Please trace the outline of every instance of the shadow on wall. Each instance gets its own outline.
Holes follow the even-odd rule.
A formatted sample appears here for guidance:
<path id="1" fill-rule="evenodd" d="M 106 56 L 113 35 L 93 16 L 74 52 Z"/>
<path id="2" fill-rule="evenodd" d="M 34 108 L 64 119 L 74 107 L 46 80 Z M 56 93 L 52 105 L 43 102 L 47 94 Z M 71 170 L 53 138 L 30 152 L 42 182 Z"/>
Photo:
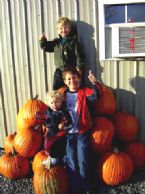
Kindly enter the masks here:
<path id="1" fill-rule="evenodd" d="M 134 92 L 133 92 L 118 88 L 115 90 L 117 102 L 117 110 L 120 111 L 124 111 L 134 115 L 139 121 L 140 124 L 139 139 L 143 140 L 144 143 L 145 141 L 145 131 L 144 133 L 145 125 L 144 119 L 145 111 L 145 90 L 144 92 L 145 84 L 145 78 L 143 77 L 137 76 L 128 80 L 130 85 L 134 90 Z"/>
<path id="2" fill-rule="evenodd" d="M 141 116 L 141 115 L 145 115 L 145 89 L 144 91 L 145 87 L 145 77 L 136 76 L 136 77 L 130 79 L 130 84 L 135 91 L 135 103 L 138 113 L 140 113 L 140 118 Z"/>
<path id="3" fill-rule="evenodd" d="M 145 84 L 145 78 L 143 77 L 135 76 L 137 77 L 131 78 L 129 80 L 130 86 L 133 88 L 134 92 L 133 92 L 118 88 L 116 90 L 116 95 L 117 99 L 119 102 L 118 107 L 119 111 L 126 111 L 125 108 L 127 108 L 127 112 L 128 111 L 133 114 L 136 114 L 136 110 L 137 111 L 144 113 L 143 112 L 145 113 L 145 100 L 144 102 L 145 96 L 144 88 Z"/>
<path id="4" fill-rule="evenodd" d="M 86 83 L 87 81 L 88 71 L 91 69 L 92 72 L 96 75 L 98 80 L 102 82 L 102 78 L 103 68 L 97 61 L 98 61 L 97 50 L 95 45 L 94 34 L 94 27 L 91 25 L 83 21 L 73 21 L 73 32 L 77 34 L 78 34 L 78 38 L 82 46 L 84 51 L 85 63 L 85 71 Z"/>
<path id="5" fill-rule="evenodd" d="M 144 94 L 145 96 L 145 90 L 144 92 L 145 84 L 145 78 L 143 77 L 137 76 L 135 77 L 130 79 L 130 84 L 134 89 L 136 91 L 136 95 L 139 97 L 143 96 Z"/>

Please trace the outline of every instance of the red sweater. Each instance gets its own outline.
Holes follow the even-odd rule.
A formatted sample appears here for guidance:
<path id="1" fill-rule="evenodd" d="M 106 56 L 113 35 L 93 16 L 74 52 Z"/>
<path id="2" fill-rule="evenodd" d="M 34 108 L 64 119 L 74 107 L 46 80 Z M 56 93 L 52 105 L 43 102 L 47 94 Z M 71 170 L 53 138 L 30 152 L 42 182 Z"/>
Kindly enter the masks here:
<path id="1" fill-rule="evenodd" d="M 98 100 L 102 94 L 102 86 L 98 81 L 96 85 L 97 87 L 97 92 L 94 88 L 90 88 L 86 87 L 78 89 L 78 127 L 79 133 L 83 133 L 87 131 L 87 130 L 91 130 L 92 126 L 92 121 L 90 115 L 90 114 L 87 103 L 87 98 L 92 97 L 96 91 L 96 99 L 94 98 L 93 100 Z"/>

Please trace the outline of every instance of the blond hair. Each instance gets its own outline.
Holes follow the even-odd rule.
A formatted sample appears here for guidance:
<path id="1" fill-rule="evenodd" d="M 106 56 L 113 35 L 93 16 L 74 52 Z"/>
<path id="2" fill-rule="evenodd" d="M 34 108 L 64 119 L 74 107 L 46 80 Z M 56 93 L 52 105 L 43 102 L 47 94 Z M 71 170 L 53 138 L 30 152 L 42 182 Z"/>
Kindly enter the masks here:
<path id="1" fill-rule="evenodd" d="M 68 25 L 71 29 L 72 23 L 69 18 L 65 17 L 60 17 L 57 22 L 57 28 L 60 24 L 63 25 Z"/>
<path id="2" fill-rule="evenodd" d="M 56 98 L 61 100 L 62 102 L 64 99 L 63 95 L 59 92 L 55 90 L 50 92 L 47 94 L 47 101 L 49 104 L 49 100 L 53 98 Z"/>

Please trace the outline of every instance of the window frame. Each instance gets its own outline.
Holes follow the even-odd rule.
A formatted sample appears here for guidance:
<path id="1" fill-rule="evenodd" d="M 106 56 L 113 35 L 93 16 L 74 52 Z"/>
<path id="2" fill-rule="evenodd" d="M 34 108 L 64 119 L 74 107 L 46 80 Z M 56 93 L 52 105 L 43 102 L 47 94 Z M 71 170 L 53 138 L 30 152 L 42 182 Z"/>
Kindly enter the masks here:
<path id="1" fill-rule="evenodd" d="M 115 1 L 117 0 L 98 0 L 98 10 L 99 26 L 99 60 L 110 60 L 105 58 L 105 23 L 104 6 L 107 5 L 112 4 L 116 5 L 121 4 L 128 4 L 141 3 L 145 3 L 145 1 L 143 0 L 121 0 L 118 2 Z M 112 24 L 108 26 L 115 25 L 123 25 L 126 23 L 122 24 L 121 23 L 119 24 Z M 143 23 L 145 23 L 144 21 Z"/>

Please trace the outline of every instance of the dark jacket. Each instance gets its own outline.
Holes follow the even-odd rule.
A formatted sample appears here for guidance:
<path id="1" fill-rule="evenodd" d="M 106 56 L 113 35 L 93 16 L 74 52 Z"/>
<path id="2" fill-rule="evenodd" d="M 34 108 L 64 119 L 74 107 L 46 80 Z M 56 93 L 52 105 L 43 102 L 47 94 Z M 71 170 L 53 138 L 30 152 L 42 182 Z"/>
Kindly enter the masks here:
<path id="1" fill-rule="evenodd" d="M 57 38 L 51 41 L 47 41 L 47 39 L 40 41 L 40 47 L 46 52 L 54 52 L 54 56 L 55 64 L 56 68 L 58 68 L 63 71 L 64 69 L 68 67 L 68 65 L 72 67 L 76 67 L 81 70 L 83 69 L 84 65 L 84 58 L 82 50 L 83 50 L 79 43 L 76 35 L 72 35 L 69 37 L 67 37 L 66 43 L 62 44 L 62 37 Z"/>
<path id="2" fill-rule="evenodd" d="M 44 125 L 49 129 L 47 135 L 48 136 L 53 136 L 58 134 L 59 130 L 58 126 L 63 120 L 64 118 L 66 121 L 65 125 L 64 130 L 70 130 L 68 129 L 72 128 L 73 124 L 72 117 L 71 118 L 71 113 L 68 111 L 67 111 L 65 107 L 62 108 L 58 111 L 53 111 L 49 106 L 48 109 L 44 112 L 36 112 L 35 114 L 38 119 L 44 120 Z"/>

